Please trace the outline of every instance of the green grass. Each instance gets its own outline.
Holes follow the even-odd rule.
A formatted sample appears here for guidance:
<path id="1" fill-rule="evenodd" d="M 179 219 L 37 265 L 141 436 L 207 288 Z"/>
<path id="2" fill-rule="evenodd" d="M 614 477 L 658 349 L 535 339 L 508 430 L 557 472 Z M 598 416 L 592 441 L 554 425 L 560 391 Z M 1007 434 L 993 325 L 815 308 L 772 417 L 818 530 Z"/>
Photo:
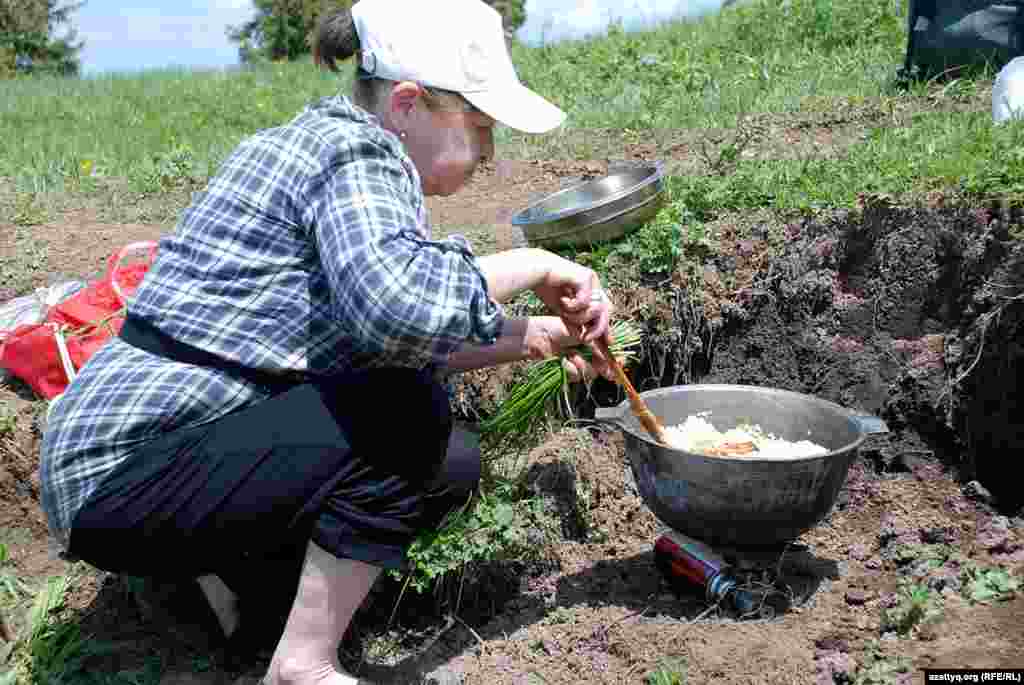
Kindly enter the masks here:
<path id="1" fill-rule="evenodd" d="M 435 530 L 423 531 L 409 548 L 409 567 L 404 576 L 407 587 L 421 594 L 433 590 L 438 581 L 457 573 L 470 563 L 491 561 L 500 558 L 512 557 L 519 558 L 536 551 L 535 544 L 530 541 L 529 531 L 543 528 L 543 514 L 536 500 L 518 497 L 514 483 L 498 481 L 482 488 L 477 497 L 449 515 L 440 527 Z M 401 577 L 402 573 L 391 571 L 393 577 Z"/>
<path id="2" fill-rule="evenodd" d="M 760 160 L 740 163 L 732 174 L 721 177 L 707 175 L 677 178 L 672 180 L 679 188 L 685 205 L 703 217 L 754 207 L 794 210 L 852 206 L 860 194 L 879 193 L 903 194 L 934 189 L 953 189 L 979 199 L 999 195 L 1012 195 L 1018 202 L 1024 195 L 1024 125 L 992 127 L 988 113 L 924 113 L 916 117 L 913 125 L 905 128 L 878 127 L 868 131 L 866 140 L 850 148 L 845 156 L 835 159 Z"/>
<path id="3" fill-rule="evenodd" d="M 644 679 L 644 685 L 686 685 L 687 679 L 687 662 L 685 658 L 679 658 L 675 659 L 667 659 L 654 670 L 647 674 Z"/>
<path id="4" fill-rule="evenodd" d="M 9 406 L 9 403 L 0 399 L 0 438 L 13 433 L 14 429 L 17 424 L 17 414 L 13 407 Z M 4 553 L 0 554 L 0 566 L 1 568 L 6 557 L 6 549 Z"/>
<path id="5" fill-rule="evenodd" d="M 553 98 L 568 114 L 572 127 L 679 128 L 731 127 L 740 115 L 755 112 L 785 112 L 798 110 L 805 96 L 876 94 L 888 88 L 902 55 L 906 3 L 881 0 L 860 3 L 823 0 L 798 0 L 786 2 L 743 2 L 698 22 L 677 22 L 647 33 L 630 33 L 615 29 L 607 37 L 534 49 L 521 47 L 513 55 L 526 83 Z"/>
<path id="6" fill-rule="evenodd" d="M 336 93 L 344 80 L 315 70 L 308 62 L 301 64 L 271 65 L 258 70 L 233 72 L 191 72 L 183 70 L 163 70 L 131 75 L 112 75 L 73 80 L 46 78 L 0 81 L 0 126 L 5 142 L 0 155 L 0 176 L 14 178 L 22 192 L 47 192 L 81 184 L 83 178 L 143 176 L 149 167 L 177 156 L 187 156 L 189 165 L 200 175 L 209 173 L 243 137 L 260 129 L 284 123 L 315 98 Z"/>
<path id="7" fill-rule="evenodd" d="M 799 0 L 778 3 L 764 0 L 738 4 L 700 21 L 675 22 L 644 34 L 612 30 L 607 37 L 538 48 L 515 45 L 513 51 L 522 79 L 568 111 L 567 127 L 549 136 L 523 136 L 501 129 L 498 136 L 504 155 L 535 156 L 560 150 L 561 142 L 595 128 L 636 133 L 639 140 L 650 130 L 735 129 L 748 115 L 766 113 L 778 116 L 879 99 L 891 104 L 927 92 L 925 85 L 905 94 L 892 88 L 904 47 L 904 2 L 879 0 L 860 3 Z M 126 179 L 136 192 L 153 194 L 188 178 L 201 183 L 244 135 L 287 121 L 313 99 L 348 89 L 350 77 L 320 73 L 307 61 L 236 72 L 159 71 L 71 80 L 44 78 L 0 82 L 0 126 L 6 143 L 0 151 L 0 177 L 13 179 L 19 192 L 29 194 L 17 214 L 30 223 L 40 213 L 30 202 L 37 194 L 65 190 L 94 192 L 105 178 Z M 847 202 L 854 189 L 888 192 L 909 183 L 926 185 L 948 181 L 997 186 L 1007 181 L 982 172 L 1005 158 L 984 114 L 923 116 L 907 125 L 878 131 L 837 164 L 822 160 L 737 165 L 732 188 L 716 188 L 725 208 Z M 753 183 L 743 194 L 735 189 Z"/>
<path id="8" fill-rule="evenodd" d="M 896 605 L 882 610 L 881 625 L 883 632 L 894 632 L 899 635 L 906 636 L 918 630 L 923 624 L 936 621 L 941 617 L 943 610 L 943 601 L 940 595 L 925 584 L 907 581 L 902 583 L 897 594 L 897 600 Z"/>
<path id="9" fill-rule="evenodd" d="M 888 685 L 899 682 L 902 676 L 911 672 L 910 659 L 903 655 L 885 655 L 878 640 L 873 640 L 868 645 L 853 680 L 852 685 Z"/>
<path id="10" fill-rule="evenodd" d="M 5 603 L 0 595 L 0 608 L 7 610 L 24 610 L 25 614 L 21 629 L 15 637 L 14 650 L 7 656 L 5 664 L 0 659 L 0 685 L 155 685 L 160 680 L 162 665 L 158 659 L 149 659 L 141 668 L 111 672 L 98 672 L 90 665 L 93 660 L 117 653 L 120 647 L 96 638 L 83 632 L 75 612 L 68 608 L 67 601 L 70 591 L 78 580 L 81 567 L 72 567 L 67 574 L 47 578 L 37 587 L 31 589 L 27 583 L 20 583 L 18 602 Z M 25 610 L 25 598 L 31 601 Z"/>
<path id="11" fill-rule="evenodd" d="M 29 588 L 25 583 L 13 570 L 9 568 L 9 553 L 7 544 L 0 542 L 0 602 L 4 603 L 13 602 L 17 602 L 29 594 Z"/>
<path id="12" fill-rule="evenodd" d="M 964 573 L 963 595 L 972 603 L 998 602 L 1010 599 L 1023 587 L 1020 579 L 1011 575 L 1006 569 L 999 567 L 983 567 L 969 566 Z"/>

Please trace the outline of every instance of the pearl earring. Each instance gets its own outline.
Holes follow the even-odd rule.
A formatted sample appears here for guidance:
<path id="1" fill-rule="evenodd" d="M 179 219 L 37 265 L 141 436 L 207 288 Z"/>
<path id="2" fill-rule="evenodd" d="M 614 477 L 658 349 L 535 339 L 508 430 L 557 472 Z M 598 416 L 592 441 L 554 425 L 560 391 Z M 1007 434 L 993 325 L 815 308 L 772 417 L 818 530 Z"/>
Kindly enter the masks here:
<path id="1" fill-rule="evenodd" d="M 406 131 L 401 131 L 399 134 L 400 139 L 404 140 L 405 138 L 406 140 L 407 135 Z"/>

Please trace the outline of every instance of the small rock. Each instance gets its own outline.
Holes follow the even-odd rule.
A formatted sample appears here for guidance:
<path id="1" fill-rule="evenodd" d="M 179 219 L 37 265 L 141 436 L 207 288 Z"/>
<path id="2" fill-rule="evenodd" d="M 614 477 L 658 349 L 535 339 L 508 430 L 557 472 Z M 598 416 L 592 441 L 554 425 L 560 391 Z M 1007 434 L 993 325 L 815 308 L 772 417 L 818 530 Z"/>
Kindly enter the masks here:
<path id="1" fill-rule="evenodd" d="M 857 662 L 848 654 L 836 651 L 820 652 L 816 657 L 817 669 L 821 672 L 827 671 L 832 676 L 833 681 L 846 682 L 852 681 L 854 675 L 857 668 Z"/>
<path id="2" fill-rule="evenodd" d="M 976 538 L 979 544 L 990 552 L 1013 552 L 1017 547 L 1010 530 L 1009 520 L 1004 516 L 996 516 L 980 527 Z"/>
<path id="3" fill-rule="evenodd" d="M 855 606 L 860 606 L 865 604 L 872 599 L 872 593 L 868 591 L 860 589 L 851 589 L 846 592 L 845 599 L 848 604 Z"/>
<path id="4" fill-rule="evenodd" d="M 737 253 L 742 256 L 747 257 L 754 254 L 756 246 L 754 241 L 750 240 L 742 240 L 737 243 Z"/>
<path id="5" fill-rule="evenodd" d="M 548 638 L 542 639 L 542 646 L 545 652 L 550 656 L 557 656 L 562 654 L 562 650 L 555 641 Z"/>
<path id="6" fill-rule="evenodd" d="M 903 568 L 901 571 L 904 575 L 914 578 L 919 579 L 927 578 L 930 574 L 932 570 L 932 566 L 928 560 L 919 560 Z"/>
<path id="7" fill-rule="evenodd" d="M 889 609 L 896 607 L 899 602 L 899 596 L 894 592 L 887 592 L 880 595 L 880 604 L 882 608 Z"/>
<path id="8" fill-rule="evenodd" d="M 737 267 L 737 260 L 735 256 L 729 255 L 721 255 L 715 258 L 716 276 L 719 271 L 729 273 L 735 271 Z"/>
<path id="9" fill-rule="evenodd" d="M 964 496 L 971 500 L 989 505 L 994 503 L 995 499 L 991 492 L 978 481 L 974 480 L 966 484 L 963 489 Z"/>
<path id="10" fill-rule="evenodd" d="M 883 563 L 880 557 L 876 556 L 869 559 L 865 562 L 865 567 L 871 570 L 878 570 L 883 567 Z"/>
<path id="11" fill-rule="evenodd" d="M 929 578 L 928 584 L 931 588 L 941 592 L 942 591 L 948 589 L 952 591 L 959 591 L 962 585 L 961 574 L 959 570 L 948 566 L 944 566 L 933 571 Z"/>
<path id="12" fill-rule="evenodd" d="M 964 499 L 958 498 L 947 500 L 944 504 L 944 508 L 949 512 L 956 515 L 961 515 L 966 514 L 970 511 L 971 507 Z"/>
<path id="13" fill-rule="evenodd" d="M 865 561 L 871 557 L 871 552 L 867 546 L 861 543 L 856 543 L 850 547 L 849 554 L 850 557 L 858 561 Z"/>
<path id="14" fill-rule="evenodd" d="M 1024 546 L 1015 551 L 995 554 L 1001 564 L 1013 565 L 1021 563 L 1024 563 Z"/>
<path id="15" fill-rule="evenodd" d="M 833 651 L 845 653 L 849 653 L 849 647 L 846 641 L 837 637 L 824 637 L 815 641 L 815 647 L 819 650 L 825 652 L 831 652 Z"/>
<path id="16" fill-rule="evenodd" d="M 514 662 L 511 656 L 499 654 L 494 657 L 493 662 L 493 667 L 502 672 L 506 672 L 512 670 Z"/>
<path id="17" fill-rule="evenodd" d="M 890 513 L 886 513 L 882 517 L 878 534 L 879 541 L 884 545 L 897 538 L 906 538 L 910 530 L 905 526 L 900 524 L 895 516 Z"/>
<path id="18" fill-rule="evenodd" d="M 928 544 L 948 544 L 954 542 L 956 538 L 954 530 L 950 527 L 933 527 L 921 530 L 921 537 L 922 541 Z"/>

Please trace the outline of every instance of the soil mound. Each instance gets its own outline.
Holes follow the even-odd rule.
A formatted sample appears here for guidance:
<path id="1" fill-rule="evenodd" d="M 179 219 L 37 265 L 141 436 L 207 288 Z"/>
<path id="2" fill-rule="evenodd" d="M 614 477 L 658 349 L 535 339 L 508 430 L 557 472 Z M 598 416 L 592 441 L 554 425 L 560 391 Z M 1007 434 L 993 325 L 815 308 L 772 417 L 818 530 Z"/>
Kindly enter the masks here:
<path id="1" fill-rule="evenodd" d="M 895 207 L 883 198 L 866 198 L 860 209 L 787 222 L 782 253 L 769 261 L 745 286 L 710 308 L 706 292 L 703 308 L 684 305 L 675 307 L 679 350 L 668 358 L 691 360 L 692 368 L 683 370 L 696 381 L 765 385 L 808 393 L 884 418 L 893 432 L 867 455 L 886 470 L 909 471 L 932 458 L 956 469 L 963 481 L 977 480 L 996 497 L 1000 506 L 1012 512 L 1024 504 L 1024 491 L 1002 476 L 1002 468 L 1024 449 L 1024 425 L 1013 418 L 1022 397 L 1017 381 L 1024 344 L 1024 243 L 1010 231 L 1020 219 L 994 208 Z M 669 363 L 654 381 L 671 384 L 681 371 Z M 735 261 L 716 265 L 719 270 L 735 266 Z"/>

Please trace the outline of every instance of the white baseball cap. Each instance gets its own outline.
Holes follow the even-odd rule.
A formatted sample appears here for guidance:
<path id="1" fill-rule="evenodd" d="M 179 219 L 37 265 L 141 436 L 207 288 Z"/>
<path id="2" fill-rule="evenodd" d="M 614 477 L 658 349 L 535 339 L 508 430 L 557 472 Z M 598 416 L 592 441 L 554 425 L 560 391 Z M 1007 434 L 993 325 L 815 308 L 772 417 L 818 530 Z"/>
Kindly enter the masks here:
<path id="1" fill-rule="evenodd" d="M 542 133 L 560 126 L 566 115 L 562 110 L 522 84 L 517 76 L 508 51 L 500 14 L 481 0 L 358 0 L 351 9 L 361 46 L 360 67 L 370 76 L 395 81 L 413 81 L 427 86 L 457 92 L 473 105 L 496 120 L 514 129 L 529 133 Z"/>

